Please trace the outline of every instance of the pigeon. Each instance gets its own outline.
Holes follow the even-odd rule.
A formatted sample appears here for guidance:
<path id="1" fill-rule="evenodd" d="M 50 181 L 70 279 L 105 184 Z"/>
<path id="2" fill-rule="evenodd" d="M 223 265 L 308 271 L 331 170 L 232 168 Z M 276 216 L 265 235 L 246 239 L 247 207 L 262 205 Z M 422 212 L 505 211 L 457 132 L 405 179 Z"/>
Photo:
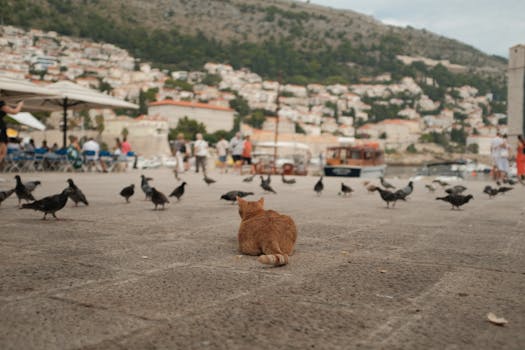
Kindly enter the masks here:
<path id="1" fill-rule="evenodd" d="M 155 210 L 157 210 L 157 206 L 159 205 L 163 206 L 162 207 L 163 210 L 165 205 L 167 203 L 169 203 L 169 201 L 166 196 L 162 193 L 158 191 L 153 187 L 151 189 L 151 200 L 154 204 L 155 206 Z"/>
<path id="2" fill-rule="evenodd" d="M 425 186 L 428 190 L 430 192 L 435 192 L 436 188 L 431 184 L 426 184 Z"/>
<path id="3" fill-rule="evenodd" d="M 260 176 L 261 180 L 261 182 L 260 186 L 267 192 L 271 192 L 275 194 L 277 194 L 269 184 L 262 176 Z"/>
<path id="4" fill-rule="evenodd" d="M 437 183 L 443 187 L 449 186 L 449 183 L 446 182 L 438 179 L 436 179 L 431 182 L 436 183 Z"/>
<path id="5" fill-rule="evenodd" d="M 145 194 L 145 200 L 148 200 L 146 199 L 151 198 L 152 192 L 151 190 L 152 188 L 149 184 L 148 182 L 152 180 L 152 178 L 146 177 L 143 175 L 141 175 L 141 187 L 143 191 Z"/>
<path id="6" fill-rule="evenodd" d="M 449 194 L 460 194 L 464 192 L 464 191 L 468 189 L 464 186 L 460 185 L 457 185 L 447 189 L 444 191 Z"/>
<path id="7" fill-rule="evenodd" d="M 15 192 L 15 189 L 10 189 L 12 190 L 4 191 L 0 191 L 0 205 L 6 199 L 11 196 L 11 194 Z"/>
<path id="8" fill-rule="evenodd" d="M 295 184 L 296 182 L 296 180 L 294 179 L 286 179 L 283 173 L 282 175 L 282 182 L 286 184 Z"/>
<path id="9" fill-rule="evenodd" d="M 400 200 L 406 201 L 406 197 L 410 194 L 406 194 L 408 193 L 403 190 L 405 189 L 400 189 L 395 192 L 394 193 L 399 201 Z"/>
<path id="10" fill-rule="evenodd" d="M 408 185 L 402 188 L 401 191 L 402 191 L 406 194 L 405 197 L 408 197 L 411 193 L 412 195 L 413 189 L 413 181 L 409 181 Z"/>
<path id="11" fill-rule="evenodd" d="M 483 193 L 489 194 L 489 198 L 492 198 L 496 196 L 499 192 L 497 188 L 493 188 L 489 185 L 488 185 L 484 187 Z"/>
<path id="12" fill-rule="evenodd" d="M 456 209 L 454 208 L 460 209 L 460 205 L 461 206 L 467 203 L 472 199 L 473 199 L 473 196 L 469 194 L 469 195 L 454 194 L 450 194 L 444 197 L 437 197 L 436 200 L 442 200 L 447 202 L 451 204 L 452 208 L 450 209 Z"/>
<path id="13" fill-rule="evenodd" d="M 508 187 L 502 186 L 503 187 L 499 187 L 498 190 L 499 193 L 505 193 L 514 189 L 512 187 Z"/>
<path id="14" fill-rule="evenodd" d="M 82 192 L 75 184 L 72 179 L 68 179 L 67 182 L 68 182 L 70 191 L 69 192 L 69 197 L 75 204 L 75 206 L 78 206 L 78 202 L 81 202 L 85 204 L 85 205 L 89 205 L 87 200 L 85 196 Z"/>
<path id="15" fill-rule="evenodd" d="M 184 193 L 185 192 L 185 188 L 186 182 L 183 182 L 181 185 L 174 189 L 172 193 L 168 196 L 171 197 L 173 196 L 177 198 L 177 201 L 180 201 L 180 199 Z"/>
<path id="16" fill-rule="evenodd" d="M 271 182 L 271 174 L 268 174 L 266 181 L 267 184 L 270 184 Z"/>
<path id="17" fill-rule="evenodd" d="M 27 189 L 22 182 L 20 176 L 16 174 L 15 178 L 17 183 L 15 188 L 15 192 L 17 196 L 19 201 L 18 205 L 19 207 L 22 200 L 29 201 L 35 201 L 35 199 L 31 193 Z"/>
<path id="18" fill-rule="evenodd" d="M 380 181 L 382 186 L 386 188 L 384 189 L 395 189 L 395 186 L 394 186 L 386 181 L 385 182 L 384 177 L 380 177 Z"/>
<path id="19" fill-rule="evenodd" d="M 261 188 L 264 185 L 269 185 L 269 181 L 271 181 L 271 179 L 265 180 L 261 174 L 260 178 L 261 182 Z"/>
<path id="20" fill-rule="evenodd" d="M 254 195 L 254 193 L 253 192 L 249 192 L 237 191 L 233 190 L 235 191 L 230 191 L 224 194 L 219 198 L 227 201 L 231 201 L 233 205 L 238 197 L 242 198 L 250 195 Z"/>
<path id="21" fill-rule="evenodd" d="M 45 197 L 39 200 L 29 203 L 23 204 L 21 209 L 31 209 L 44 212 L 43 220 L 47 220 L 46 219 L 47 214 L 52 214 L 57 221 L 58 219 L 55 213 L 60 210 L 66 205 L 69 193 L 72 190 L 68 187 L 59 194 L 54 195 Z"/>
<path id="22" fill-rule="evenodd" d="M 27 181 L 29 182 L 25 182 L 24 185 L 29 192 L 31 193 L 35 190 L 38 185 L 41 185 L 41 182 L 39 181 Z"/>
<path id="23" fill-rule="evenodd" d="M 125 198 L 127 203 L 129 203 L 129 198 L 133 196 L 134 194 L 134 189 L 135 185 L 133 184 L 131 185 L 126 187 L 121 190 L 120 195 Z"/>
<path id="24" fill-rule="evenodd" d="M 503 178 L 503 183 L 508 184 L 512 186 L 516 185 L 519 182 L 517 181 L 509 178 L 505 178 L 504 180 Z"/>
<path id="25" fill-rule="evenodd" d="M 341 192 L 345 197 L 353 192 L 353 189 L 349 186 L 345 185 L 342 181 L 341 186 Z"/>
<path id="26" fill-rule="evenodd" d="M 317 182 L 314 187 L 314 191 L 316 192 L 318 196 L 320 196 L 324 188 L 324 185 L 322 181 L 323 180 L 323 176 L 321 176 L 319 180 Z"/>
<path id="27" fill-rule="evenodd" d="M 243 182 L 250 183 L 252 182 L 255 176 L 255 174 L 252 175 L 243 179 Z"/>
<path id="28" fill-rule="evenodd" d="M 381 197 L 387 204 L 387 208 L 389 208 L 390 203 L 392 202 L 394 207 L 397 200 L 399 199 L 397 195 L 394 193 L 388 190 L 380 188 L 381 187 L 375 187 L 375 191 L 377 191 L 379 192 Z"/>
<path id="29" fill-rule="evenodd" d="M 208 185 L 212 184 L 216 182 L 214 179 L 210 178 L 206 175 L 204 175 L 204 179 L 203 177 L 204 182 Z"/>

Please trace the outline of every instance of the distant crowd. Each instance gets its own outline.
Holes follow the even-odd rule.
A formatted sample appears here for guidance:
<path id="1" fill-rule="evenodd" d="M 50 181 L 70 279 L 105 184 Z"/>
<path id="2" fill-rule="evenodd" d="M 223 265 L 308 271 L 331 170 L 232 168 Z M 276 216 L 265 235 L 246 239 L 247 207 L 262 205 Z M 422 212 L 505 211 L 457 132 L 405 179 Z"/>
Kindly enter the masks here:
<path id="1" fill-rule="evenodd" d="M 508 142 L 508 135 L 498 132 L 496 136 L 491 143 L 491 155 L 493 163 L 492 174 L 494 180 L 497 181 L 504 180 L 508 178 L 510 174 L 510 164 L 509 160 L 513 157 L 512 150 Z M 517 173 L 518 178 L 523 181 L 525 180 L 525 141 L 522 135 L 518 135 L 518 143 L 515 157 L 516 161 Z"/>
<path id="2" fill-rule="evenodd" d="M 176 140 L 170 142 L 171 151 L 176 160 L 175 172 L 182 173 L 190 170 L 190 161 L 193 156 L 195 166 L 195 170 L 198 174 L 201 168 L 204 175 L 206 173 L 208 157 L 210 156 L 208 143 L 204 140 L 202 134 L 198 133 L 193 141 L 186 140 L 183 133 L 178 133 Z M 227 166 L 230 157 L 233 164 L 234 171 L 241 172 L 243 165 L 249 165 L 251 174 L 255 171 L 252 161 L 252 154 L 253 146 L 249 135 L 242 136 L 241 132 L 237 132 L 229 142 L 222 136 L 215 146 L 217 157 L 217 165 L 221 173 L 227 172 Z"/>

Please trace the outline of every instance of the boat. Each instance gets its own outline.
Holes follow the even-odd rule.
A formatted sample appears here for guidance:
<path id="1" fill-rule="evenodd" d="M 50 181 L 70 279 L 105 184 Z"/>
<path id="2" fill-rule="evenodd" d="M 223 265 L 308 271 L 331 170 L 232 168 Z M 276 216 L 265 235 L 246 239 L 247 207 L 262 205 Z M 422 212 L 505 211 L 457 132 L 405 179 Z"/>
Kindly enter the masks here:
<path id="1" fill-rule="evenodd" d="M 324 167 L 324 176 L 349 177 L 372 178 L 377 178 L 384 175 L 386 168 L 383 151 L 379 149 L 379 143 L 364 143 L 364 144 L 340 146 L 327 148 L 327 155 L 326 164 Z"/>
<path id="2" fill-rule="evenodd" d="M 283 142 L 281 141 L 276 143 L 272 142 L 258 142 L 254 144 L 254 150 L 252 153 L 253 162 L 255 166 L 255 172 L 258 174 L 273 174 L 296 175 L 304 176 L 308 174 L 307 166 L 311 158 L 311 154 L 309 146 L 303 143 L 295 142 Z M 278 158 L 274 163 L 274 152 L 277 147 Z"/>

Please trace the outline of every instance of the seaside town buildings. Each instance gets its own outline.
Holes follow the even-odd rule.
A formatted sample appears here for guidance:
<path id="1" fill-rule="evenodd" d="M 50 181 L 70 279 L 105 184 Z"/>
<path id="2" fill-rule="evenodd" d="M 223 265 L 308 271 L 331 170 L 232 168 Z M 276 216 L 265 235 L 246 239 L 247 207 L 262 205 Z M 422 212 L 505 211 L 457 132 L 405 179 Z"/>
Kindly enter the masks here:
<path id="1" fill-rule="evenodd" d="M 239 96 L 246 100 L 251 110 L 262 111 L 267 117 L 259 132 L 246 126 L 246 130 L 262 135 L 275 131 L 275 113 L 279 115 L 279 131 L 287 138 L 300 138 L 308 143 L 323 137 L 333 140 L 339 137 L 362 137 L 373 138 L 388 148 L 403 151 L 410 145 L 418 143 L 424 134 L 449 132 L 460 128 L 467 133 L 467 145 L 476 142 L 480 153 L 488 153 L 487 143 L 497 130 L 505 116 L 492 113 L 490 109 L 491 95 L 482 95 L 472 86 L 464 86 L 447 91 L 444 102 L 435 101 L 425 94 L 418 82 L 408 76 L 394 82 L 390 74 L 366 78 L 357 84 L 343 85 L 310 84 L 303 86 L 270 81 L 247 69 L 235 69 L 227 64 L 207 62 L 201 71 L 164 71 L 136 59 L 126 51 L 111 44 L 94 42 L 85 39 L 65 37 L 53 32 L 45 32 L 33 29 L 28 31 L 10 26 L 0 26 L 0 75 L 21 79 L 30 79 L 38 83 L 49 83 L 60 80 L 71 80 L 83 86 L 106 91 L 119 98 L 137 102 L 142 92 L 154 91 L 154 99 L 148 103 L 148 117 L 143 117 L 142 124 L 125 123 L 126 117 L 117 117 L 113 111 L 105 111 L 106 123 L 105 133 L 118 135 L 125 126 L 132 136 L 151 132 L 157 135 L 167 135 L 167 129 L 176 127 L 178 120 L 186 116 L 205 124 L 207 131 L 229 130 L 233 127 L 235 112 L 230 106 L 230 102 Z M 516 55 L 511 55 L 511 63 L 516 62 L 516 74 L 510 73 L 510 84 L 521 84 L 521 95 L 509 95 L 511 115 L 521 115 L 521 121 L 511 117 L 511 129 L 523 128 L 523 87 L 525 46 L 516 46 Z M 440 63 L 458 72 L 465 71 L 463 67 L 444 62 L 403 56 L 398 58 L 407 64 L 419 60 L 430 66 Z M 386 119 L 377 113 L 378 107 L 396 108 L 397 114 Z M 216 82 L 213 86 L 205 84 L 208 76 L 216 77 Z M 102 112 L 89 112 L 91 117 Z M 56 119 L 48 118 L 48 124 Z M 148 131 L 141 130 L 144 126 Z"/>

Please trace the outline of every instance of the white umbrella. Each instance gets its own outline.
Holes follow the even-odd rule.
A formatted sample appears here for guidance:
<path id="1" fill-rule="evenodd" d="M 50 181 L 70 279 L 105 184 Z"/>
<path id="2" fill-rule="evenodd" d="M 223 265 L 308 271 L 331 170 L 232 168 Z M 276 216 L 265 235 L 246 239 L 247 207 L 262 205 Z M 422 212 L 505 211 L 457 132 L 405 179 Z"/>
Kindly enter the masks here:
<path id="1" fill-rule="evenodd" d="M 6 77 L 0 77 L 0 99 L 10 103 L 17 102 L 24 99 L 36 96 L 42 96 L 40 95 L 49 96 L 55 94 L 54 92 L 50 91 L 45 87 L 41 87 L 26 80 L 22 80 L 14 79 Z"/>
<path id="2" fill-rule="evenodd" d="M 138 109 L 139 106 L 113 97 L 91 89 L 83 87 L 72 82 L 66 81 L 61 81 L 47 86 L 48 91 L 53 93 L 56 96 L 37 98 L 29 100 L 24 104 L 26 109 L 42 111 L 53 111 L 62 110 L 64 127 L 63 138 L 63 146 L 66 147 L 67 143 L 67 111 L 70 109 L 74 110 L 93 109 L 112 109 L 117 108 Z"/>
<path id="3" fill-rule="evenodd" d="M 19 123 L 41 131 L 45 130 L 46 128 L 47 127 L 31 114 L 27 112 L 22 112 L 13 115 L 9 115 L 9 117 Z"/>

